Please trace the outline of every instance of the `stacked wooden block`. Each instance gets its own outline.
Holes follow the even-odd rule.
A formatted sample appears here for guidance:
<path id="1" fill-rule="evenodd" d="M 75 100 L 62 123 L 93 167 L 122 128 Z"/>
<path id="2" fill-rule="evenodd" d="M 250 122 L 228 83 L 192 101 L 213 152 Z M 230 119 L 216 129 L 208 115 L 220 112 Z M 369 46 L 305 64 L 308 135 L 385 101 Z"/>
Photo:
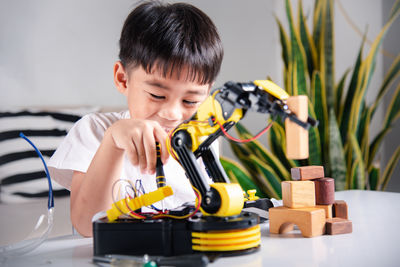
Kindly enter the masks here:
<path id="1" fill-rule="evenodd" d="M 278 234 L 292 231 L 296 224 L 304 237 L 312 237 L 327 234 L 331 235 L 348 233 L 352 233 L 352 223 L 348 218 L 348 208 L 346 202 L 342 200 L 335 200 L 334 192 L 334 179 L 325 177 L 323 166 L 306 166 L 291 169 L 292 181 L 285 181 L 281 182 L 282 192 L 283 206 L 269 209 L 269 214 L 270 232 Z"/>

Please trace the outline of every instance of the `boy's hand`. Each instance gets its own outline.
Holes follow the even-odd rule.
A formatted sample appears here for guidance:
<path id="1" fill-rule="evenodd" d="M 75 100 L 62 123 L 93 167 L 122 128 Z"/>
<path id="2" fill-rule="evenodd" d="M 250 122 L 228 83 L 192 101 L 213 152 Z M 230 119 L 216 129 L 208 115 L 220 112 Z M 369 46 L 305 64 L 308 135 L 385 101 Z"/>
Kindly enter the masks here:
<path id="1" fill-rule="evenodd" d="M 142 173 L 147 173 L 152 174 L 155 172 L 156 162 L 156 140 L 161 144 L 161 158 L 163 163 L 165 164 L 169 156 L 166 145 L 166 139 L 168 135 L 158 122 L 149 120 L 131 119 L 123 119 L 116 122 L 107 130 L 110 134 L 116 147 L 125 151 L 130 159 L 133 165 L 139 166 Z"/>

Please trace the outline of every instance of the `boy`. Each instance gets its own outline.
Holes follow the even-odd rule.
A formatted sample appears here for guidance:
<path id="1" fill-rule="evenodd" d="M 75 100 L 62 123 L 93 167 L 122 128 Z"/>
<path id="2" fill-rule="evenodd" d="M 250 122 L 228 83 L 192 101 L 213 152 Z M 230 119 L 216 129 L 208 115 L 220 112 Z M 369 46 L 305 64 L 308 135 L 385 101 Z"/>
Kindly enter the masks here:
<path id="1" fill-rule="evenodd" d="M 91 114 L 84 117 L 72 128 L 49 162 L 50 170 L 55 181 L 71 190 L 71 220 L 73 225 L 82 236 L 92 236 L 92 218 L 97 212 L 107 210 L 113 202 L 111 191 L 114 183 L 120 179 L 130 179 L 134 182 L 140 178 L 146 193 L 157 189 L 155 179 L 156 149 L 156 140 L 161 144 L 162 158 L 167 184 L 171 185 L 174 191 L 174 195 L 165 199 L 165 208 L 174 208 L 188 201 L 194 200 L 194 195 L 189 182 L 179 164 L 169 157 L 166 145 L 166 139 L 169 131 L 194 114 L 201 103 L 205 100 L 220 69 L 223 53 L 222 45 L 215 26 L 207 15 L 193 6 L 184 3 L 168 4 L 157 2 L 146 2 L 135 8 L 126 19 L 121 33 L 119 61 L 114 64 L 114 81 L 117 88 L 127 99 L 129 111 L 119 113 Z"/>

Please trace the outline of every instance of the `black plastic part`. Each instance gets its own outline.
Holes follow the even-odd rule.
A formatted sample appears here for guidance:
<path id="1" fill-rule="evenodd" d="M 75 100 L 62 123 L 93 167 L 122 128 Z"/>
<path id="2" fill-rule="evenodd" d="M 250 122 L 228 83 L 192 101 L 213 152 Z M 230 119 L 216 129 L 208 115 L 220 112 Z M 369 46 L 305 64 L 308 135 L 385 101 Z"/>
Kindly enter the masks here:
<path id="1" fill-rule="evenodd" d="M 267 198 L 263 198 L 259 199 L 251 201 L 245 201 L 244 203 L 244 207 L 242 208 L 247 208 L 252 207 L 267 211 L 270 209 L 268 208 L 274 207 L 274 206 L 271 200 Z"/>
<path id="2" fill-rule="evenodd" d="M 191 232 L 188 229 L 186 220 L 174 220 L 170 219 L 150 220 L 138 220 L 130 219 L 128 220 L 120 220 L 110 223 L 100 220 L 95 221 L 93 224 L 94 255 L 116 254 L 133 255 L 161 255 L 166 256 L 192 254 Z"/>
<path id="3" fill-rule="evenodd" d="M 259 224 L 259 219 L 258 215 L 246 212 L 242 212 L 240 215 L 232 217 L 218 217 L 202 216 L 200 212 L 190 219 L 181 220 L 169 219 L 147 220 L 138 220 L 132 219 L 120 220 L 110 223 L 105 220 L 98 220 L 93 223 L 93 232 L 94 256 L 98 256 L 110 254 L 137 255 L 144 255 L 173 256 L 200 253 L 192 250 L 192 232 L 200 232 L 220 230 L 225 230 L 246 229 Z M 234 251 L 232 252 L 226 252 L 230 255 L 241 254 L 246 251 Z M 219 253 L 222 255 L 226 253 Z"/>

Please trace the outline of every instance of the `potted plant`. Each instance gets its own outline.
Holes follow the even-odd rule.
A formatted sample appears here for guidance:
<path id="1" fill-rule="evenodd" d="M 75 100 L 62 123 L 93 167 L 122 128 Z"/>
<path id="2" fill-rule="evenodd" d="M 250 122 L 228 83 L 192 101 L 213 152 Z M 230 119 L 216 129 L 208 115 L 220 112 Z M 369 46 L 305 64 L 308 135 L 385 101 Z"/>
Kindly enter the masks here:
<path id="1" fill-rule="evenodd" d="M 230 142 L 233 151 L 241 164 L 221 156 L 221 162 L 231 180 L 240 183 L 244 190 L 256 188 L 260 196 L 281 198 L 281 181 L 290 179 L 290 169 L 297 166 L 312 165 L 324 165 L 325 176 L 334 178 L 336 190 L 357 189 L 384 190 L 400 157 L 400 147 L 398 147 L 385 167 L 381 168 L 375 159 L 384 138 L 400 115 L 400 84 L 397 84 L 391 103 L 387 108 L 382 127 L 377 136 L 371 138 L 369 125 L 383 97 L 400 72 L 400 55 L 397 56 L 385 77 L 374 103 L 366 104 L 365 96 L 374 72 L 376 57 L 385 34 L 400 12 L 400 1 L 396 1 L 389 18 L 369 50 L 366 57 L 363 56 L 365 39 L 363 40 L 353 68 L 349 70 L 336 82 L 334 77 L 334 59 L 333 0 L 323 0 L 315 1 L 313 13 L 313 25 L 312 34 L 307 25 L 300 0 L 298 11 L 298 23 L 294 22 L 290 1 L 286 0 L 285 4 L 289 28 L 288 33 L 277 18 L 284 64 L 284 86 L 290 95 L 307 95 L 309 99 L 309 115 L 319 120 L 319 125 L 309 131 L 309 145 L 310 155 L 307 160 L 290 160 L 285 157 L 285 130 L 283 121 L 274 121 L 268 136 L 270 148 L 265 148 L 259 141 L 243 144 Z M 248 138 L 252 136 L 244 126 L 238 123 L 235 128 L 241 138 Z"/>

